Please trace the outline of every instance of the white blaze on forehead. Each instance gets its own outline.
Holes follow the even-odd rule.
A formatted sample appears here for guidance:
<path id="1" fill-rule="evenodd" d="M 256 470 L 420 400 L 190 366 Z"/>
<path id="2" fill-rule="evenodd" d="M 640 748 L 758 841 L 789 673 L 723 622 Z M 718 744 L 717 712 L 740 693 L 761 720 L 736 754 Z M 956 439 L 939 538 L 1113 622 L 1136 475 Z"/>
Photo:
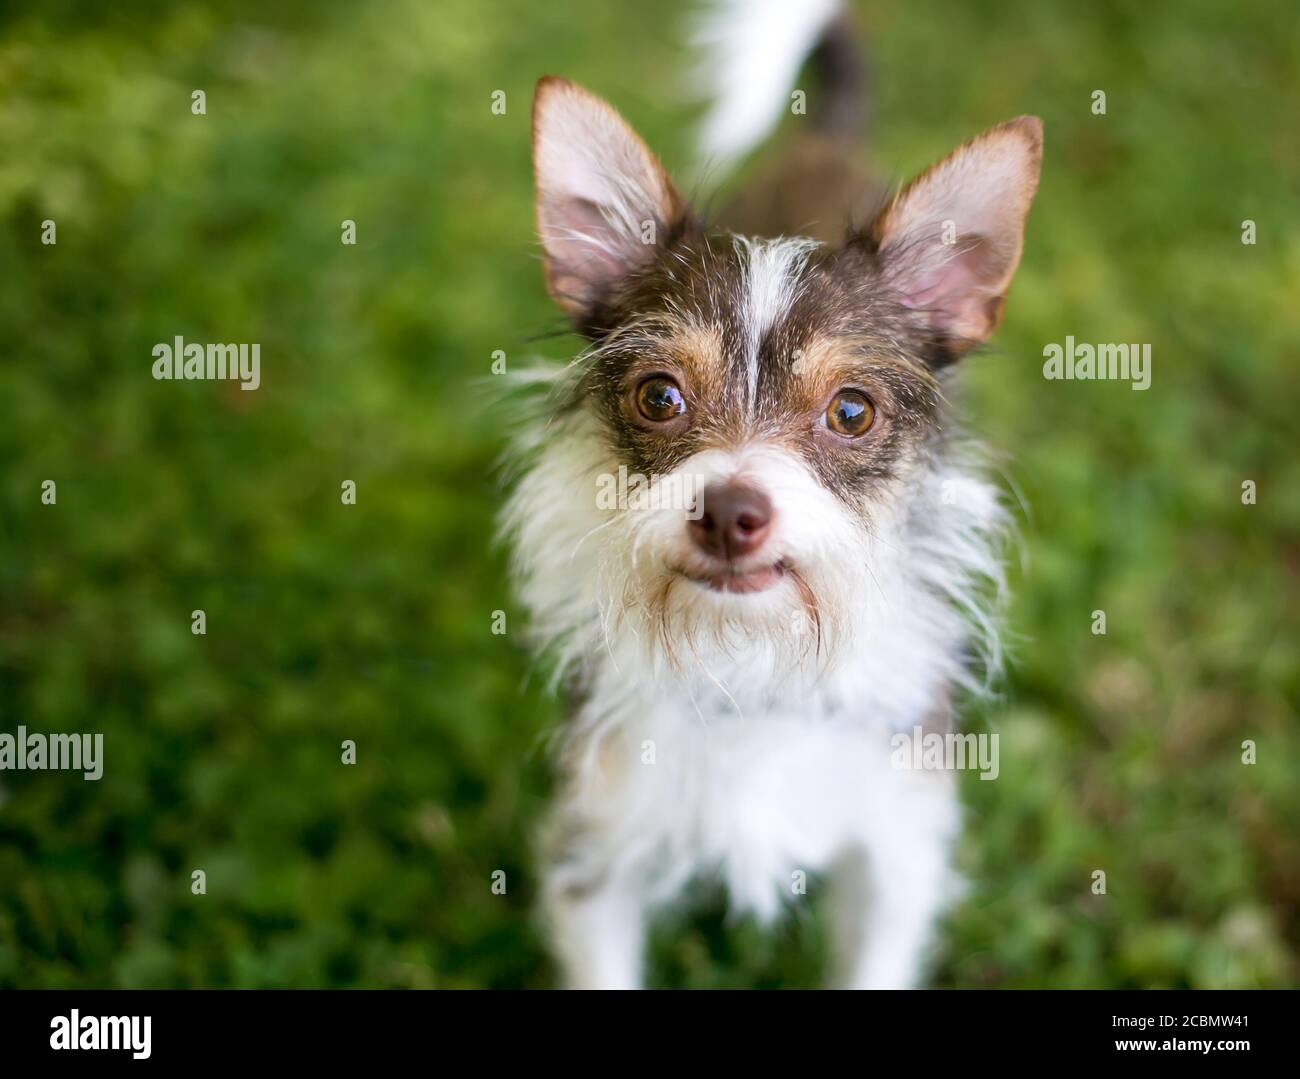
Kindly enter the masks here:
<path id="1" fill-rule="evenodd" d="M 802 287 L 800 276 L 810 253 L 819 246 L 816 241 L 805 239 L 752 240 L 744 237 L 736 237 L 736 248 L 745 261 L 745 292 L 741 308 L 744 325 L 744 343 L 749 407 L 753 407 L 756 396 L 760 344 L 765 334 L 789 309 Z"/>

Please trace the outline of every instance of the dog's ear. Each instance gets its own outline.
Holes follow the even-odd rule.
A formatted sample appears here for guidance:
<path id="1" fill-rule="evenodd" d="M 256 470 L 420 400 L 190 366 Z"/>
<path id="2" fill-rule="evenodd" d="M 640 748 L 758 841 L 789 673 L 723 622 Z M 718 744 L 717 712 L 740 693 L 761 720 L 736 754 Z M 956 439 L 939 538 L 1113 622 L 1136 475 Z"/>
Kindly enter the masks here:
<path id="1" fill-rule="evenodd" d="M 580 325 L 621 279 L 652 261 L 655 246 L 674 233 L 686 218 L 686 206 L 657 158 L 618 113 L 605 101 L 565 79 L 549 76 L 538 81 L 533 108 L 533 152 L 536 181 L 537 222 L 544 253 L 546 280 L 550 294 Z"/>
<path id="2" fill-rule="evenodd" d="M 1005 294 L 1022 254 L 1024 224 L 1038 183 L 1042 149 L 1042 123 L 1037 117 L 1024 116 L 995 127 L 965 143 L 904 187 L 875 219 L 869 232 L 878 249 L 886 281 L 925 328 L 935 335 L 954 358 L 990 335 L 1001 320 Z"/>

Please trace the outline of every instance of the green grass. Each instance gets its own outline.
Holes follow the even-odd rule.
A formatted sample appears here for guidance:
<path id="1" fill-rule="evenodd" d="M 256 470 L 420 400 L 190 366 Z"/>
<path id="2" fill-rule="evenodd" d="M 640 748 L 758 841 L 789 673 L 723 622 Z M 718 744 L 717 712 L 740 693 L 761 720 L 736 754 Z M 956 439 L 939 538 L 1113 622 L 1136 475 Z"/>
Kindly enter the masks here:
<path id="1" fill-rule="evenodd" d="M 544 294 L 532 235 L 528 107 L 536 76 L 563 72 L 609 97 L 683 172 L 690 165 L 680 6 L 409 1 L 376 4 L 40 6 L 7 19 L 0 54 L 0 728 L 105 732 L 106 773 L 98 784 L 61 772 L 0 774 L 0 986 L 539 986 L 552 979 L 531 912 L 537 884 L 529 837 L 548 793 L 543 737 L 561 715 L 528 662 L 492 525 L 501 498 L 494 463 L 517 418 L 477 389 L 499 348 L 511 364 L 572 354 L 573 339 L 532 340 L 560 325 Z M 956 986 L 1294 986 L 1300 931 L 1300 666 L 1300 469 L 1297 464 L 1300 129 L 1294 121 L 1300 30 L 1289 5 L 1011 3 L 996 8 L 882 0 L 862 10 L 879 74 L 875 163 L 901 179 L 974 132 L 1023 111 L 1045 118 L 1047 155 L 1022 267 L 994 350 L 969 362 L 968 411 L 1023 497 L 1023 560 L 1010 613 L 1018 658 L 999 703 L 971 719 L 1002 734 L 1001 779 L 966 782 L 968 894 L 947 919 L 935 981 Z M 772 937 L 705 912 L 656 934 L 656 979 L 672 985 L 814 984 L 821 936 L 815 914 L 805 910 Z M 262 389 L 150 379 L 151 347 L 173 338 L 262 342 Z M 1044 381 L 1042 347 L 1069 334 L 1086 341 L 1149 341 L 1153 387 Z M 190 611 L 207 611 L 207 636 L 190 634 Z M 40 244 L 42 220 L 57 221 L 58 245 Z M 357 221 L 357 246 L 340 244 L 342 220 Z M 207 895 L 190 894 L 192 869 L 206 870 Z M 192 90 L 207 92 L 207 116 L 190 114 Z M 344 738 L 359 745 L 354 767 L 339 763 Z M 1104 118 L 1089 111 L 1093 89 L 1109 96 Z M 1258 764 L 1241 764 L 1242 740 L 1258 743 Z M 1245 218 L 1257 222 L 1258 244 L 1239 242 Z M 1107 612 L 1107 635 L 1089 632 L 1094 609 Z M 57 505 L 40 504 L 44 480 L 57 481 Z M 340 504 L 345 479 L 357 482 L 357 505 Z M 490 113 L 492 91 L 506 91 L 506 115 Z M 1258 504 L 1240 502 L 1245 479 L 1257 482 Z M 1107 895 L 1090 892 L 1095 869 L 1107 872 Z M 511 632 L 490 633 L 499 608 Z"/>

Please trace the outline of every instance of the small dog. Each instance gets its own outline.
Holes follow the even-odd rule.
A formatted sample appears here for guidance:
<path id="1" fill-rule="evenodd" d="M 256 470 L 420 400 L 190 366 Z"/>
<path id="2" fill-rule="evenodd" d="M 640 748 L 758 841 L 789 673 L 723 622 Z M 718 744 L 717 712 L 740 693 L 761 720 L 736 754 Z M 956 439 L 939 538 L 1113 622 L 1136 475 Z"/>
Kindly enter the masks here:
<path id="1" fill-rule="evenodd" d="M 537 212 L 548 290 L 590 346 L 568 366 L 545 379 L 544 414 L 521 440 L 522 474 L 505 514 L 517 581 L 538 639 L 575 701 L 562 741 L 562 791 L 546 837 L 545 911 L 565 980 L 574 987 L 640 986 L 645 922 L 699 876 L 721 880 L 735 909 L 769 919 L 797 898 L 807 877 L 829 878 L 835 985 L 899 988 L 916 984 L 934 919 L 956 886 L 948 863 L 960 816 L 953 774 L 897 766 L 897 736 L 951 729 L 955 699 L 980 686 L 998 659 L 994 621 L 1004 515 L 967 442 L 956 433 L 948 399 L 960 357 L 996 329 L 1016 265 L 1041 163 L 1042 123 L 1028 115 L 994 127 L 959 147 L 891 197 L 865 225 L 844 230 L 845 218 L 874 199 L 861 159 L 865 67 L 843 13 L 825 0 L 801 5 L 752 0 L 725 15 L 714 67 L 724 89 L 708 127 L 720 158 L 735 158 L 790 97 L 790 83 L 809 54 L 820 77 L 792 149 L 736 207 L 725 232 L 694 216 L 653 153 L 609 104 L 561 77 L 540 80 L 532 112 Z M 601 498 L 632 477 L 637 491 Z"/>

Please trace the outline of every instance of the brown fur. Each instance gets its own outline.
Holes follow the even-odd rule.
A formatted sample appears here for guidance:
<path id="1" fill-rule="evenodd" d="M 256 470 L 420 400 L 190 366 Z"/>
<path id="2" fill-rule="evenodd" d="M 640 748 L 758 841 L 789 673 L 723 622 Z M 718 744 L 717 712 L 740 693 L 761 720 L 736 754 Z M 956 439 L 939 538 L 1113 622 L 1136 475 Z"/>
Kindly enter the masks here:
<path id="1" fill-rule="evenodd" d="M 1005 292 L 1020 257 L 1024 221 L 1037 184 L 1042 126 L 1034 117 L 1017 118 L 965 143 L 898 192 L 863 228 L 844 230 L 846 219 L 864 219 L 875 196 L 843 108 L 837 124 L 816 124 L 764 178 L 729 223 L 771 235 L 801 235 L 827 241 L 804 264 L 787 308 L 759 342 L 757 384 L 749 395 L 745 256 L 727 233 L 710 230 L 693 217 L 659 161 L 612 107 L 569 81 L 548 76 L 539 82 L 532 120 L 538 175 L 537 216 L 544 243 L 548 288 L 593 344 L 573 400 L 595 399 L 612 447 L 634 472 L 664 475 L 695 451 L 760 438 L 789 446 L 804 456 L 827 487 L 853 506 L 876 484 L 897 479 L 905 462 L 944 432 L 941 369 L 990 333 L 1001 317 Z M 572 193 L 573 139 L 589 140 L 650 204 L 635 209 L 657 225 L 655 244 L 629 242 L 596 207 Z M 867 433 L 851 440 L 828 430 L 823 418 L 830 399 L 844 387 L 861 391 L 874 403 L 875 421 Z M 648 422 L 635 408 L 635 389 L 651 375 L 676 380 L 687 401 L 687 414 L 665 423 Z M 958 246 L 940 248 L 939 217 L 964 210 L 979 217 L 962 223 Z M 565 242 L 575 222 L 619 243 L 615 252 Z M 940 284 L 938 308 L 923 305 L 937 273 Z M 973 185 L 989 185 L 990 197 L 966 199 Z M 945 273 L 958 281 L 953 297 Z"/>
<path id="2" fill-rule="evenodd" d="M 612 444 L 633 471 L 663 475 L 692 453 L 713 446 L 734 445 L 759 436 L 788 445 L 807 458 L 827 486 L 855 505 L 872 484 L 893 478 L 901 458 L 939 418 L 941 399 L 938 380 L 919 358 L 927 345 L 884 295 L 876 293 L 870 255 L 856 248 L 838 254 L 824 253 L 807 269 L 808 285 L 762 343 L 755 408 L 751 412 L 744 399 L 743 326 L 734 300 L 743 293 L 744 264 L 728 238 L 695 232 L 684 238 L 631 283 L 602 314 L 612 329 L 600 334 L 580 393 L 595 395 L 609 428 Z M 689 411 L 684 419 L 663 425 L 649 424 L 638 416 L 633 398 L 636 386 L 652 375 L 669 375 L 682 387 Z M 863 390 L 876 406 L 876 422 L 866 434 L 850 441 L 827 430 L 822 418 L 831 397 L 847 385 Z"/>

